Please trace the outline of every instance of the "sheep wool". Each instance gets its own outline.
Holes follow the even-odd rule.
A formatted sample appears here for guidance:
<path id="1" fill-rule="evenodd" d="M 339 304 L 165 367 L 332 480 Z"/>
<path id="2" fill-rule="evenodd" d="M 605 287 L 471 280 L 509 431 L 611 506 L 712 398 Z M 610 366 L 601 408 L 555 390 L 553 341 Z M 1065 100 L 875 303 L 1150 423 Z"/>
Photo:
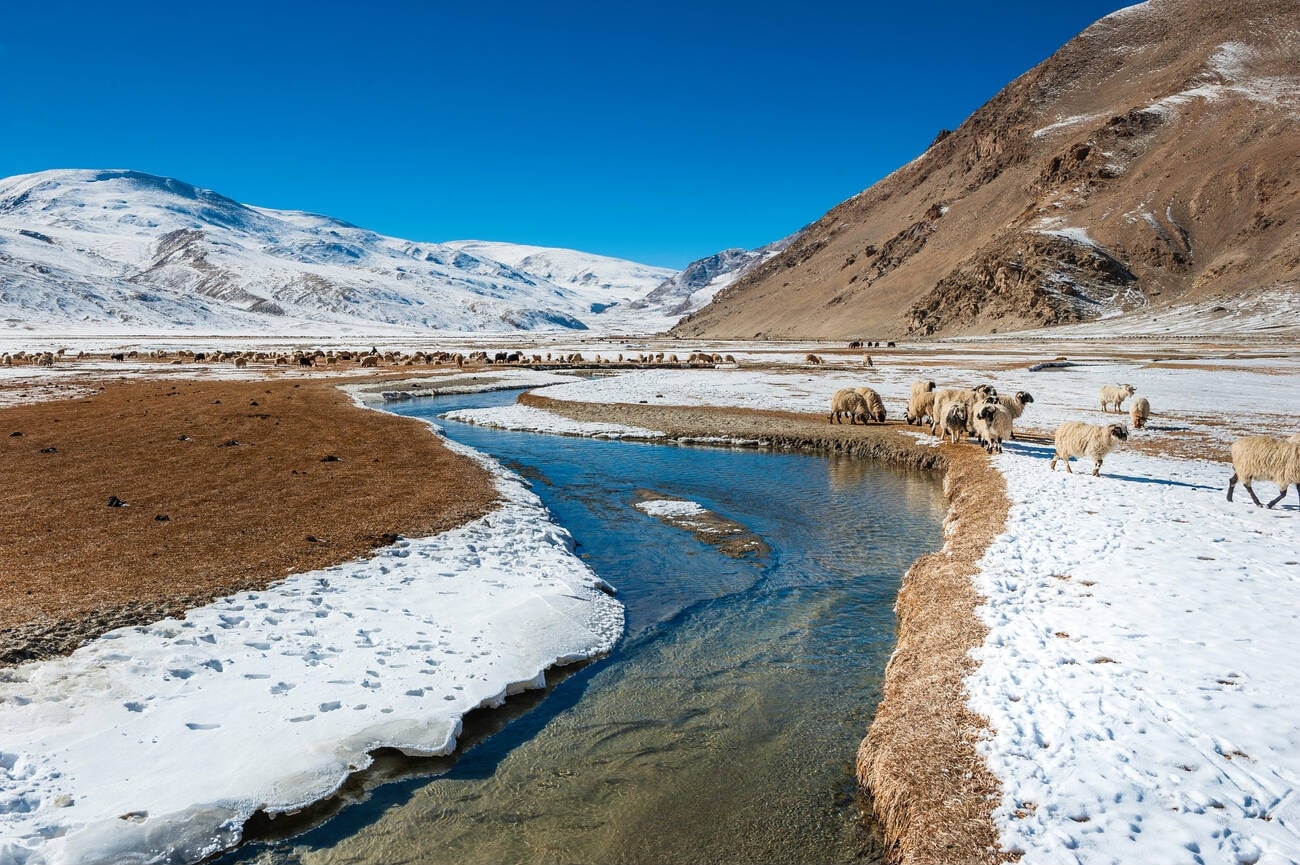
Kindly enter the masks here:
<path id="1" fill-rule="evenodd" d="M 1123 403 L 1127 398 L 1135 393 L 1135 387 L 1129 383 L 1120 385 L 1108 385 L 1101 388 L 1099 393 L 1102 412 L 1111 412 L 1109 406 L 1114 405 L 1113 411 L 1117 413 L 1121 412 Z"/>
<path id="2" fill-rule="evenodd" d="M 1128 440 L 1128 430 L 1123 424 L 1115 423 L 1102 426 L 1078 421 L 1071 421 L 1059 425 L 1054 434 L 1054 454 L 1049 464 L 1049 469 L 1053 471 L 1058 460 L 1064 460 L 1066 471 L 1072 473 L 1070 459 L 1074 457 L 1091 457 L 1095 463 L 1092 475 L 1098 476 L 1105 456 L 1120 442 Z"/>
<path id="3" fill-rule="evenodd" d="M 1137 429 L 1144 428 L 1150 416 L 1150 405 L 1148 400 L 1144 397 L 1137 397 L 1130 409 L 1130 419 L 1133 427 Z"/>
<path id="4" fill-rule="evenodd" d="M 851 388 L 844 388 L 836 391 L 832 396 L 829 423 L 842 423 L 842 415 L 849 415 L 851 425 L 857 423 L 857 418 L 861 416 L 863 424 L 866 424 L 869 413 L 869 408 L 867 402 L 863 396 Z"/>
<path id="5" fill-rule="evenodd" d="M 1240 479 L 1257 506 L 1263 506 L 1253 490 L 1252 482 L 1257 479 L 1270 480 L 1278 485 L 1280 494 L 1266 505 L 1270 509 L 1283 499 L 1291 485 L 1297 486 L 1297 497 L 1300 498 L 1300 434 L 1296 434 L 1284 441 L 1265 436 L 1247 436 L 1236 439 L 1231 448 L 1233 474 L 1230 478 L 1227 493 L 1227 500 L 1232 502 L 1234 487 Z"/>
<path id="6" fill-rule="evenodd" d="M 982 404 L 977 411 L 974 426 L 976 436 L 983 441 L 986 451 L 991 454 L 1002 453 L 1002 442 L 1007 439 L 1013 439 L 1013 420 L 1011 412 L 998 400 L 989 400 Z"/>
<path id="7" fill-rule="evenodd" d="M 881 397 L 878 392 L 868 387 L 859 387 L 854 389 L 855 392 L 862 396 L 867 406 L 867 417 L 879 423 L 884 423 L 886 419 L 886 410 Z"/>

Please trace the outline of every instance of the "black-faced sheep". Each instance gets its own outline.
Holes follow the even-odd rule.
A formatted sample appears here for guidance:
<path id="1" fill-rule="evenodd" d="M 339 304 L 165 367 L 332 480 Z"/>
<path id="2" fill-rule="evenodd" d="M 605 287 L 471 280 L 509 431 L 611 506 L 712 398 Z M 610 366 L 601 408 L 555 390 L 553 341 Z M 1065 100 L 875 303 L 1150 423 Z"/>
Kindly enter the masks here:
<path id="1" fill-rule="evenodd" d="M 1133 427 L 1137 429 L 1141 429 L 1145 427 L 1146 423 L 1150 416 L 1150 405 L 1148 400 L 1144 397 L 1137 397 L 1130 408 L 1130 419 Z"/>
<path id="2" fill-rule="evenodd" d="M 972 425 L 976 411 L 976 405 L 988 399 L 993 399 L 997 397 L 996 389 L 990 385 L 980 385 L 970 389 L 947 388 L 934 392 L 934 400 L 933 409 L 930 414 L 932 434 L 943 436 L 939 431 L 941 421 L 946 415 L 947 405 L 958 402 L 964 405 L 967 425 L 966 434 L 974 434 Z"/>
<path id="3" fill-rule="evenodd" d="M 1267 507 L 1272 508 L 1284 498 L 1290 485 L 1296 485 L 1298 498 L 1300 498 L 1300 433 L 1287 440 L 1280 440 L 1265 436 L 1249 436 L 1236 439 L 1231 448 L 1233 471 L 1227 490 L 1227 499 L 1231 502 L 1236 483 L 1240 480 L 1257 506 L 1263 506 L 1250 485 L 1257 479 L 1270 480 L 1278 485 L 1280 491 L 1278 496 L 1268 503 Z"/>
<path id="4" fill-rule="evenodd" d="M 987 453 L 1002 453 L 1002 441 L 1006 439 L 1014 439 L 1013 430 L 1013 419 L 1010 411 L 998 400 L 988 400 L 978 406 L 974 423 L 975 435 L 984 442 Z"/>
<path id="5" fill-rule="evenodd" d="M 933 428 L 933 415 L 935 399 L 935 393 L 931 391 L 923 391 L 918 393 L 914 391 L 909 400 L 905 415 L 905 420 L 910 425 L 921 425 L 924 419 L 929 419 Z"/>
<path id="6" fill-rule="evenodd" d="M 860 394 L 864 399 L 867 405 L 867 417 L 872 420 L 883 424 L 886 419 L 886 410 L 881 397 L 878 392 L 868 387 L 859 387 L 854 389 L 856 393 Z"/>
<path id="7" fill-rule="evenodd" d="M 936 413 L 940 413 L 937 426 L 939 438 L 946 440 L 950 434 L 952 443 L 956 444 L 967 431 L 969 418 L 969 410 L 967 404 L 961 401 L 951 401 L 944 403 L 941 408 L 936 400 Z"/>
<path id="8" fill-rule="evenodd" d="M 842 423 L 841 416 L 849 415 L 851 425 L 856 424 L 858 418 L 862 417 L 862 423 L 866 425 L 869 412 L 869 407 L 866 400 L 863 396 L 852 389 L 846 388 L 836 391 L 832 396 L 829 423 Z"/>
<path id="9" fill-rule="evenodd" d="M 1112 411 L 1108 406 L 1113 405 L 1115 414 L 1121 412 L 1123 403 L 1127 398 L 1135 393 L 1135 387 L 1130 384 L 1110 385 L 1101 387 L 1099 394 L 1102 412 Z"/>
<path id="10" fill-rule="evenodd" d="M 1067 471 L 1071 473 L 1070 459 L 1074 457 L 1091 457 L 1095 463 L 1092 475 L 1098 476 L 1105 456 L 1120 442 L 1127 441 L 1128 431 L 1124 424 L 1116 423 L 1101 426 L 1078 421 L 1071 421 L 1062 424 L 1056 429 L 1054 437 L 1055 451 L 1048 468 L 1053 471 L 1057 460 L 1064 460 Z"/>

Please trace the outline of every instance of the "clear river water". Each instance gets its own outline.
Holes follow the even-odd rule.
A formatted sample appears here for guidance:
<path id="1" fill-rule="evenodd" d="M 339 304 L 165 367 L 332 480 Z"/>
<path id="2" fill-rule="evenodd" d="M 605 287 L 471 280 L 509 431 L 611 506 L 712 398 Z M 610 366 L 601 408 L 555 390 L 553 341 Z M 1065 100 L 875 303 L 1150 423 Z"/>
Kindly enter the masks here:
<path id="1" fill-rule="evenodd" d="M 265 837 L 217 860 L 222 865 L 396 865 L 400 863 L 876 863 L 879 855 L 861 821 L 853 769 L 856 750 L 869 724 L 895 634 L 892 608 L 902 575 L 917 556 L 940 547 L 945 504 L 937 476 L 853 459 L 735 448 L 647 444 L 508 432 L 437 420 L 449 437 L 492 455 L 524 477 L 577 542 L 577 551 L 617 592 L 627 611 L 626 635 L 611 656 L 550 676 L 549 688 L 468 718 L 461 748 L 452 758 L 413 760 L 385 754 L 374 771 L 317 813 L 252 829 Z M 633 507 L 638 500 L 661 497 L 689 500 L 762 538 L 760 549 L 737 554 Z M 515 391 L 424 399 L 396 405 L 396 413 L 432 419 L 454 408 L 509 404 Z"/>

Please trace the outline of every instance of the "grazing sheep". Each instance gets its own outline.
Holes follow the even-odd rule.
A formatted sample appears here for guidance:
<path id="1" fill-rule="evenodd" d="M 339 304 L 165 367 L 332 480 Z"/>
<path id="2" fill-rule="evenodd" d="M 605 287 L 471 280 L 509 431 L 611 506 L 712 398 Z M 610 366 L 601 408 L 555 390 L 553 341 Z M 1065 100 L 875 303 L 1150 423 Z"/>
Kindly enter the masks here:
<path id="1" fill-rule="evenodd" d="M 363 368 L 378 367 L 380 357 L 376 354 L 371 354 L 361 357 L 360 362 L 360 366 Z"/>
<path id="2" fill-rule="evenodd" d="M 1280 494 L 1266 505 L 1271 509 L 1284 498 L 1290 485 L 1295 485 L 1300 499 L 1300 433 L 1284 441 L 1265 436 L 1249 436 L 1236 439 L 1231 448 L 1233 471 L 1227 490 L 1227 499 L 1231 502 L 1236 483 L 1240 480 L 1257 506 L 1263 506 L 1250 485 L 1257 479 L 1270 480 L 1278 485 Z"/>
<path id="3" fill-rule="evenodd" d="M 808 353 L 805 357 L 805 363 L 812 365 L 818 365 L 822 364 L 822 360 L 816 354 Z"/>
<path id="4" fill-rule="evenodd" d="M 841 415 L 849 415 L 851 425 L 857 423 L 857 418 L 862 417 L 862 422 L 866 425 L 869 414 L 869 406 L 864 396 L 851 389 L 845 388 L 836 391 L 832 396 L 829 423 L 842 423 Z"/>
<path id="5" fill-rule="evenodd" d="M 933 421 L 933 414 L 935 399 L 935 394 L 932 390 L 919 392 L 914 391 L 909 400 L 905 415 L 906 422 L 910 425 L 921 425 L 924 418 Z"/>
<path id="6" fill-rule="evenodd" d="M 972 426 L 977 404 L 997 397 L 996 389 L 989 385 L 980 385 L 971 389 L 947 388 L 934 392 L 934 405 L 930 414 L 932 434 L 942 436 L 938 430 L 941 418 L 945 417 L 947 405 L 954 402 L 961 402 L 966 408 L 967 434 L 975 433 Z"/>
<path id="7" fill-rule="evenodd" d="M 998 395 L 996 399 L 1001 406 L 1007 410 L 1013 421 L 1019 418 L 1028 404 L 1034 401 L 1032 395 L 1026 391 L 1019 391 L 1012 396 L 1004 395 Z M 1015 435 L 1011 434 L 1007 437 L 1014 441 Z"/>
<path id="8" fill-rule="evenodd" d="M 961 401 L 948 401 L 940 408 L 936 400 L 936 413 L 941 412 L 938 427 L 938 434 L 942 439 L 946 439 L 950 433 L 952 442 L 956 445 L 960 440 L 962 435 L 966 433 L 969 419 L 969 410 L 967 404 Z"/>
<path id="9" fill-rule="evenodd" d="M 1121 412 L 1123 403 L 1127 398 L 1135 393 L 1135 387 L 1130 384 L 1108 385 L 1101 388 L 1099 393 L 1102 412 L 1110 412 L 1108 406 L 1113 404 L 1115 413 Z"/>
<path id="10" fill-rule="evenodd" d="M 860 387 L 854 389 L 856 393 L 860 394 L 866 402 L 868 410 L 867 415 L 870 419 L 883 424 L 886 419 L 886 411 L 881 397 L 876 391 L 868 387 Z"/>
<path id="11" fill-rule="evenodd" d="M 914 396 L 921 393 L 934 392 L 936 388 L 936 383 L 932 380 L 918 380 L 912 383 L 910 393 Z"/>
<path id="12" fill-rule="evenodd" d="M 1006 439 L 1014 439 L 1012 412 L 999 400 L 988 400 L 979 406 L 973 423 L 976 436 L 983 441 L 986 451 L 991 454 L 1002 452 L 1002 441 Z"/>
<path id="13" fill-rule="evenodd" d="M 1048 468 L 1053 471 L 1057 460 L 1063 460 L 1068 473 L 1073 473 L 1069 462 L 1072 457 L 1091 457 L 1095 463 L 1092 474 L 1098 477 L 1104 457 L 1119 443 L 1128 439 L 1128 430 L 1123 424 L 1117 423 L 1100 426 L 1078 421 L 1072 421 L 1061 424 L 1056 430 L 1054 436 L 1055 450 Z"/>
<path id="14" fill-rule="evenodd" d="M 1144 397 L 1138 397 L 1130 408 L 1130 418 L 1133 427 L 1137 429 L 1144 428 L 1150 415 L 1150 408 L 1149 401 Z"/>

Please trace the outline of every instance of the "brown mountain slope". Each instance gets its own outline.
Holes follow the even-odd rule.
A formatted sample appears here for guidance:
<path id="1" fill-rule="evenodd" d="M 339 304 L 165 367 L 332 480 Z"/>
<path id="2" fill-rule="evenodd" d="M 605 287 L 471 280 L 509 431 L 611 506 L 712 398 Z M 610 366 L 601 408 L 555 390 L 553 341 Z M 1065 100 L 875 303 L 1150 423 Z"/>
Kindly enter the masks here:
<path id="1" fill-rule="evenodd" d="M 923 155 L 806 227 L 786 250 L 717 295 L 711 304 L 678 324 L 673 332 L 681 336 L 883 338 L 1015 330 L 1224 297 L 1300 291 L 1300 5 L 1293 0 L 1151 0 L 1103 18 L 1032 70 L 1015 80 L 952 133 L 942 133 Z"/>

